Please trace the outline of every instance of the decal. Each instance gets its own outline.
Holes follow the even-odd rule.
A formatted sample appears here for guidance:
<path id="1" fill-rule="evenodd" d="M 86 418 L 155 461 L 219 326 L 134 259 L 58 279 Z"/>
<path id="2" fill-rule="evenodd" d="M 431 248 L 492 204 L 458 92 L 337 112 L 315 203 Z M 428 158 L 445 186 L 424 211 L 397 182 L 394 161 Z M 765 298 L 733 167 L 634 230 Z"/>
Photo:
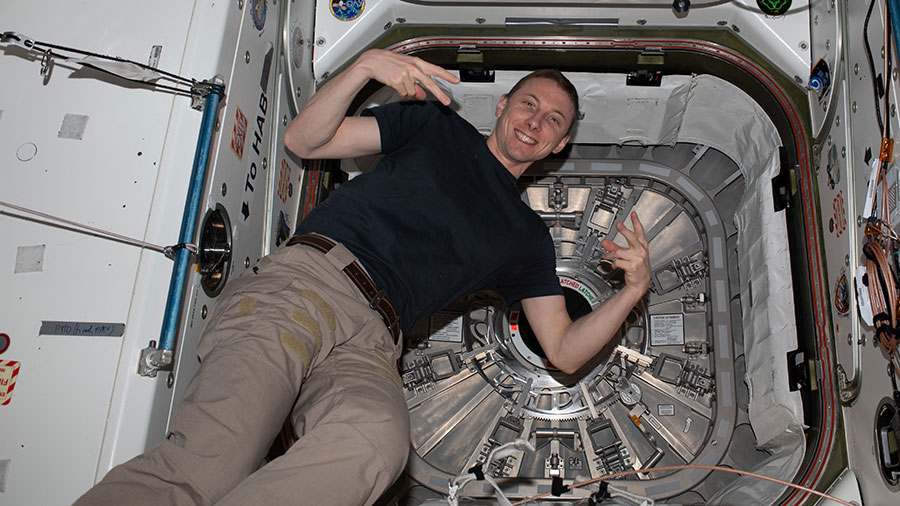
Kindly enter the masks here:
<path id="1" fill-rule="evenodd" d="M 845 315 L 849 312 L 850 306 L 850 289 L 846 274 L 842 268 L 839 278 L 835 284 L 834 301 L 835 307 L 839 314 Z"/>
<path id="2" fill-rule="evenodd" d="M 10 403 L 20 367 L 20 363 L 15 361 L 4 361 L 0 360 L 0 406 L 7 405 Z"/>
<path id="3" fill-rule="evenodd" d="M 8 335 L 3 333 L 0 333 L 0 354 L 1 354 L 6 351 L 9 347 L 11 341 Z"/>
<path id="4" fill-rule="evenodd" d="M 300 27 L 295 27 L 292 32 L 291 41 L 291 54 L 292 62 L 295 68 L 299 68 L 302 64 L 305 47 L 305 42 Z"/>
<path id="5" fill-rule="evenodd" d="M 764 14 L 771 16 L 779 16 L 785 14 L 790 8 L 793 0 L 755 0 L 758 6 Z"/>
<path id="6" fill-rule="evenodd" d="M 831 83 L 831 74 L 827 62 L 823 59 L 819 59 L 819 60 L 812 70 L 809 80 L 809 88 L 815 92 L 820 103 L 822 102 L 830 89 Z"/>
<path id="7" fill-rule="evenodd" d="M 293 187 L 291 179 L 291 166 L 282 158 L 277 185 L 277 195 L 284 204 L 288 198 L 292 196 Z"/>
<path id="8" fill-rule="evenodd" d="M 836 145 L 832 145 L 828 152 L 826 171 L 828 179 L 828 185 L 832 190 L 835 189 L 836 184 L 840 183 L 841 175 Z"/>
<path id="9" fill-rule="evenodd" d="M 252 150 L 255 155 L 255 160 L 251 161 L 245 180 L 245 186 L 243 191 L 244 199 L 242 203 L 241 212 L 245 222 L 251 214 L 250 203 L 252 194 L 255 190 L 255 180 L 259 171 L 258 166 L 262 165 L 265 169 L 265 159 L 263 155 L 263 140 L 268 104 L 267 91 L 273 55 L 273 49 L 269 43 L 269 48 L 266 54 L 260 80 L 261 93 L 259 97 L 257 113 L 251 146 Z"/>
<path id="10" fill-rule="evenodd" d="M 288 224 L 291 218 L 283 211 L 279 211 L 279 216 L 277 230 L 276 243 L 276 247 L 280 246 L 283 241 L 287 240 L 290 236 L 290 228 Z"/>
<path id="11" fill-rule="evenodd" d="M 265 25 L 267 9 L 266 0 L 250 0 L 251 11 L 251 15 L 255 27 L 258 31 L 262 31 Z"/>
<path id="12" fill-rule="evenodd" d="M 331 0 L 331 11 L 334 16 L 342 21 L 351 21 L 357 18 L 363 11 L 365 7 L 365 0 Z"/>
<path id="13" fill-rule="evenodd" d="M 834 218 L 834 226 L 837 237 L 841 237 L 842 233 L 846 230 L 847 224 L 847 214 L 842 191 L 840 191 L 834 199 L 833 204 Z"/>
<path id="14" fill-rule="evenodd" d="M 596 295 L 591 292 L 589 288 L 588 288 L 576 281 L 566 278 L 560 278 L 560 285 L 564 287 L 568 287 L 578 292 L 587 299 L 589 303 L 593 303 L 596 299 Z"/>
<path id="15" fill-rule="evenodd" d="M 429 340 L 447 342 L 462 343 L 463 339 L 463 316 L 461 313 L 452 311 L 436 311 L 429 319 L 429 329 L 430 333 Z"/>
<path id="16" fill-rule="evenodd" d="M 654 346 L 667 345 L 684 345 L 684 315 L 680 313 L 674 314 L 666 314 L 650 315 L 650 326 L 651 344 Z"/>
<path id="17" fill-rule="evenodd" d="M 235 119 L 231 141 L 231 148 L 240 161 L 242 161 L 246 137 L 247 127 L 248 122 L 246 117 L 239 107 L 236 107 Z"/>
<path id="18" fill-rule="evenodd" d="M 124 335 L 125 329 L 125 323 L 85 322 L 47 321 L 43 321 L 38 335 L 73 336 L 112 337 L 120 337 Z"/>

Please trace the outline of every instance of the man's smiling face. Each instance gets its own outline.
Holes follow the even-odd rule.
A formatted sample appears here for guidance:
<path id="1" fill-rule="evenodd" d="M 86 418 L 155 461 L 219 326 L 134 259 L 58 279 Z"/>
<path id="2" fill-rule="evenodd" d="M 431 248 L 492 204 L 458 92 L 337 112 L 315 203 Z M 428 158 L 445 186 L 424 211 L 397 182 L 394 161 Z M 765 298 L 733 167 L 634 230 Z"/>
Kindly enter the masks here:
<path id="1" fill-rule="evenodd" d="M 495 129 L 488 140 L 489 149 L 512 174 L 518 178 L 532 162 L 545 158 L 548 154 L 560 152 L 569 140 L 568 131 L 575 117 L 574 105 L 568 95 L 553 81 L 543 78 L 534 78 L 525 82 L 511 95 L 505 95 L 497 105 L 496 114 L 499 118 Z"/>

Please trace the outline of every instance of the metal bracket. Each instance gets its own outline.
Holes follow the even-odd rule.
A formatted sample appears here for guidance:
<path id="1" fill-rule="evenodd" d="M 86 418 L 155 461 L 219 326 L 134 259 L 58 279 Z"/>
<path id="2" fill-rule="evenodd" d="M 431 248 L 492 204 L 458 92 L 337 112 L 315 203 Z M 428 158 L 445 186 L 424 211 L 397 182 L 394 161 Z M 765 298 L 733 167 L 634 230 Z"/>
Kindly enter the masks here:
<path id="1" fill-rule="evenodd" d="M 36 42 L 33 38 L 28 37 L 14 31 L 8 31 L 0 34 L 0 43 L 9 43 L 30 50 L 34 49 Z"/>
<path id="2" fill-rule="evenodd" d="M 150 341 L 150 345 L 141 351 L 141 354 L 138 367 L 138 374 L 147 377 L 156 377 L 159 371 L 171 371 L 173 368 L 173 350 L 159 350 L 156 346 L 156 341 Z"/>

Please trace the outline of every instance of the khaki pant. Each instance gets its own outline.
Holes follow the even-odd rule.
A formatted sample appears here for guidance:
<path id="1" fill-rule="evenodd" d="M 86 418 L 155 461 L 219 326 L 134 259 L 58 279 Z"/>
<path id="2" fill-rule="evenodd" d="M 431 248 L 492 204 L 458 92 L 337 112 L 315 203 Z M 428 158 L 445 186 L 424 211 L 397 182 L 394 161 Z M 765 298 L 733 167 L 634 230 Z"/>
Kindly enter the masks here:
<path id="1" fill-rule="evenodd" d="M 340 269 L 355 258 L 339 244 L 326 255 L 299 244 L 279 250 L 226 286 L 199 341 L 201 365 L 176 413 L 166 439 L 147 452 L 111 470 L 103 480 L 76 502 L 76 506 L 175 505 L 372 505 L 403 471 L 409 448 L 409 418 L 401 381 L 396 368 L 402 345 L 395 345 L 384 323 Z M 268 448 L 289 414 L 301 438 L 282 456 L 259 469 Z"/>

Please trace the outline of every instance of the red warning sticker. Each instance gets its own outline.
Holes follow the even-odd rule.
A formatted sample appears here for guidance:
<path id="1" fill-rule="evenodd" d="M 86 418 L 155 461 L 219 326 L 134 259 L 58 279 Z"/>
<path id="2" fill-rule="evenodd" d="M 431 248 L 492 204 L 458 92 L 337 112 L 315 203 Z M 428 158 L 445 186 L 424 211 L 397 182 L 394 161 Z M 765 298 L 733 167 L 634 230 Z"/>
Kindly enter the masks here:
<path id="1" fill-rule="evenodd" d="M 284 204 L 288 198 L 292 196 L 291 167 L 284 159 L 282 159 L 277 186 L 277 195 Z"/>
<path id="2" fill-rule="evenodd" d="M 242 160 L 245 143 L 248 122 L 246 117 L 242 112 L 239 107 L 236 107 L 235 119 L 231 141 L 231 150 L 235 153 L 239 160 Z"/>
<path id="3" fill-rule="evenodd" d="M 847 227 L 847 213 L 842 192 L 841 190 L 834 199 L 833 203 L 834 219 L 834 226 L 837 237 L 840 237 Z"/>
<path id="4" fill-rule="evenodd" d="M 15 361 L 0 361 L 0 406 L 6 405 L 10 403 L 12 397 L 12 393 L 15 386 L 20 367 L 20 363 Z"/>

